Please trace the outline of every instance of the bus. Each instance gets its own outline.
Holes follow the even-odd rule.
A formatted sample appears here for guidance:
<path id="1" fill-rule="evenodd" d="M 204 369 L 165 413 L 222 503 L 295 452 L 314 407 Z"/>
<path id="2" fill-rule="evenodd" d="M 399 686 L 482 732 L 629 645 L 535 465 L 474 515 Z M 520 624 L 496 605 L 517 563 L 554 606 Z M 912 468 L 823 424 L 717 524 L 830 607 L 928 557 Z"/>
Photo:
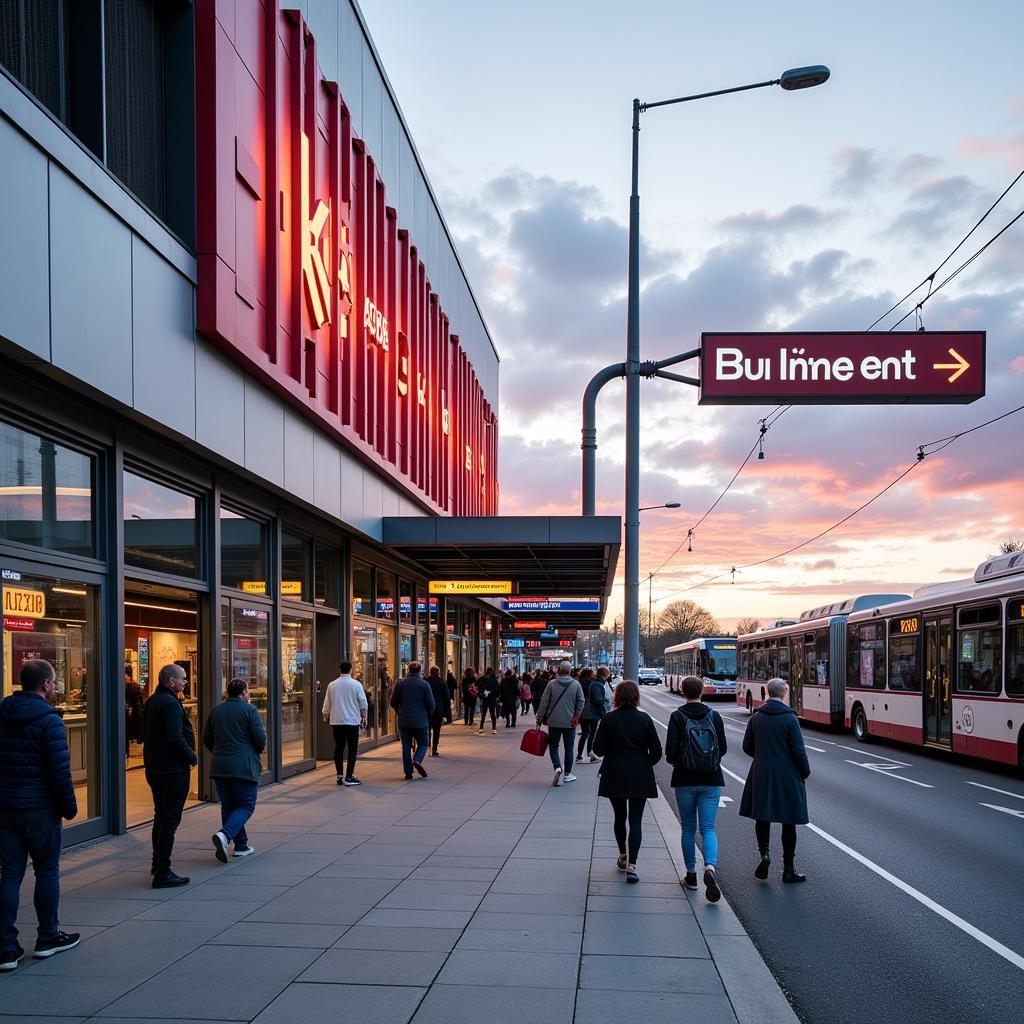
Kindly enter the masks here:
<path id="1" fill-rule="evenodd" d="M 734 695 L 736 687 L 737 659 L 737 639 L 732 637 L 698 638 L 667 648 L 664 653 L 664 682 L 669 692 L 680 693 L 683 676 L 692 675 L 702 679 L 704 686 L 704 696 Z"/>

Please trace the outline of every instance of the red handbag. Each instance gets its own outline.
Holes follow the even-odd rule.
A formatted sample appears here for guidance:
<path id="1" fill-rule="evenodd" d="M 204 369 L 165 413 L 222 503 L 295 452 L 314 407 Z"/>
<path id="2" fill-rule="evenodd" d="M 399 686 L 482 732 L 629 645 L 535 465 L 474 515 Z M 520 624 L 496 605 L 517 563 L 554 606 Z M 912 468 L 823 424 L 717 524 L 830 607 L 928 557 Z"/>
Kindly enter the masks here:
<path id="1" fill-rule="evenodd" d="M 520 746 L 521 751 L 526 752 L 535 756 L 542 756 L 548 751 L 549 743 L 548 733 L 540 728 L 534 727 L 526 731 L 523 735 Z"/>

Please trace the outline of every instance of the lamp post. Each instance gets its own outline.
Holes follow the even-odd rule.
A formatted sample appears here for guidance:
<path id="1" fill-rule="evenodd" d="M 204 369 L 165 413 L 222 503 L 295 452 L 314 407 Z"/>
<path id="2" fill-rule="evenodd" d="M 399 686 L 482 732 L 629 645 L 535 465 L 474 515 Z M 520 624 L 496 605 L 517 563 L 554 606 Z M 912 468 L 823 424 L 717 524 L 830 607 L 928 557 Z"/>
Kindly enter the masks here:
<path id="1" fill-rule="evenodd" d="M 643 371 L 640 358 L 639 279 L 639 214 L 638 171 L 640 114 L 650 109 L 777 85 L 789 92 L 817 86 L 828 80 L 830 73 L 826 66 L 814 66 L 784 71 L 780 78 L 737 87 L 646 103 L 633 100 L 631 190 L 629 213 L 627 326 L 627 347 L 624 373 L 626 380 L 625 531 L 624 660 L 624 678 L 636 678 L 639 665 L 639 580 L 640 381 Z"/>

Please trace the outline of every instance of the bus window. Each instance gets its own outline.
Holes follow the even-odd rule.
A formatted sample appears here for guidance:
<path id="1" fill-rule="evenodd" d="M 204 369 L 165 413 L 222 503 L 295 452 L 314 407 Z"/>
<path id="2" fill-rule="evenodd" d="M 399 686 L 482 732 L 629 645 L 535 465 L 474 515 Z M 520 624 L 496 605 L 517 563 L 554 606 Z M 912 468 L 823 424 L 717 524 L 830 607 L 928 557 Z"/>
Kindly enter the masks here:
<path id="1" fill-rule="evenodd" d="M 893 619 L 890 623 L 889 652 L 889 689 L 896 691 L 921 691 L 920 634 L 917 624 L 918 619 L 908 620 Z M 916 632 L 906 633 L 909 622 L 913 622 Z"/>
<path id="2" fill-rule="evenodd" d="M 1015 624 L 1009 624 L 1007 630 L 1006 692 L 1008 696 L 1024 697 L 1024 622 L 1019 622 Z"/>
<path id="3" fill-rule="evenodd" d="M 774 678 L 778 676 L 778 641 L 774 639 L 770 641 L 767 653 L 767 678 Z"/>
<path id="4" fill-rule="evenodd" d="M 807 685 L 815 685 L 817 681 L 817 662 L 815 646 L 815 637 L 813 633 L 804 634 L 803 640 L 804 660 L 804 683 Z"/>
<path id="5" fill-rule="evenodd" d="M 754 673 L 753 678 L 762 681 L 767 679 L 766 670 L 766 653 L 763 642 L 756 642 L 754 652 Z"/>
<path id="6" fill-rule="evenodd" d="M 778 667 L 778 676 L 788 682 L 790 670 L 790 657 L 788 640 L 782 637 L 779 642 Z"/>
<path id="7" fill-rule="evenodd" d="M 792 685 L 796 690 L 802 687 L 804 679 L 804 641 L 802 636 L 792 637 L 792 657 L 791 661 Z"/>
<path id="8" fill-rule="evenodd" d="M 746 679 L 750 679 L 750 647 L 749 643 L 740 644 L 740 677 Z"/>
<path id="9" fill-rule="evenodd" d="M 960 628 L 957 639 L 958 689 L 962 692 L 997 694 L 1001 691 L 1001 647 L 1000 606 L 996 604 L 978 608 L 961 610 L 959 617 Z"/>
<path id="10" fill-rule="evenodd" d="M 885 645 L 881 625 L 877 623 L 865 623 L 848 626 L 848 651 L 847 684 L 852 687 L 885 689 Z"/>

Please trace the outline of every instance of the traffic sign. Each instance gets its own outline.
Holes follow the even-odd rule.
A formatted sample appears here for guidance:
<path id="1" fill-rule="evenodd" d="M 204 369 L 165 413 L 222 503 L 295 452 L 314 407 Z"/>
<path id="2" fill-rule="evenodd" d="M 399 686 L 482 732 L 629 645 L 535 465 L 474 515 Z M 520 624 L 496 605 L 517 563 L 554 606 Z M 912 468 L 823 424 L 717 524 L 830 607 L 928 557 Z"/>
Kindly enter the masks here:
<path id="1" fill-rule="evenodd" d="M 985 395 L 986 333 L 982 331 L 828 332 L 702 333 L 700 353 L 700 404 L 809 404 L 970 403 Z"/>

